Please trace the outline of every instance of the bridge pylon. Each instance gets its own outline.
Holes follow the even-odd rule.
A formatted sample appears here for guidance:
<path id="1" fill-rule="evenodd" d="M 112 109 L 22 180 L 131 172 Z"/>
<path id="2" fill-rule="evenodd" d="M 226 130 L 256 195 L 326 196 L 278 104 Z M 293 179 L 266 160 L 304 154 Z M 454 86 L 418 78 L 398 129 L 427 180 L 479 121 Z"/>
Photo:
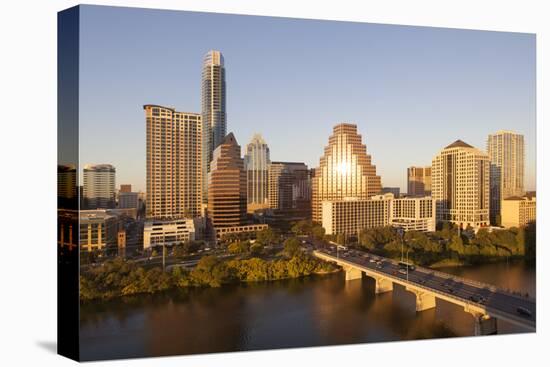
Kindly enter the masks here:
<path id="1" fill-rule="evenodd" d="M 482 313 L 478 311 L 473 310 L 468 307 L 465 307 L 465 311 L 469 313 L 473 316 L 474 320 L 474 336 L 489 335 L 493 335 L 497 334 L 497 319 L 485 313 Z"/>
<path id="2" fill-rule="evenodd" d="M 393 283 L 390 279 L 383 277 L 373 275 L 369 275 L 369 277 L 372 277 L 375 281 L 375 294 L 379 294 L 393 291 Z"/>
<path id="3" fill-rule="evenodd" d="M 416 311 L 419 312 L 430 309 L 436 307 L 436 296 L 432 293 L 424 292 L 417 289 L 406 287 L 406 290 L 414 294 L 416 299 Z"/>
<path id="4" fill-rule="evenodd" d="M 362 271 L 354 267 L 344 265 L 342 266 L 345 272 L 345 277 L 346 281 L 358 279 L 362 279 Z"/>

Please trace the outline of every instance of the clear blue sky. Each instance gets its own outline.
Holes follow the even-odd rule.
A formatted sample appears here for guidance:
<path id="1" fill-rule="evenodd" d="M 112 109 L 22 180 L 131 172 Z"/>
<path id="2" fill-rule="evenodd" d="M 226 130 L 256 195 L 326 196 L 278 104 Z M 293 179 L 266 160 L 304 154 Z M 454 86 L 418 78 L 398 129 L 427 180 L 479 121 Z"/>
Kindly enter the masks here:
<path id="1" fill-rule="evenodd" d="M 526 151 L 526 189 L 535 189 L 535 80 L 535 35 L 527 34 L 308 20 L 109 7 L 83 6 L 81 14 L 80 105 L 80 163 L 111 163 L 117 168 L 117 184 L 130 183 L 138 190 L 145 190 L 145 121 L 142 104 L 159 104 L 173 107 L 181 111 L 200 112 L 201 65 L 204 54 L 212 48 L 223 52 L 226 67 L 228 132 L 232 131 L 243 149 L 255 132 L 261 133 L 270 146 L 272 160 L 304 162 L 316 168 L 334 124 L 345 121 L 356 123 L 384 185 L 406 187 L 406 167 L 413 165 L 428 165 L 440 149 L 459 138 L 484 150 L 487 135 L 501 129 L 513 130 L 525 135 Z"/>

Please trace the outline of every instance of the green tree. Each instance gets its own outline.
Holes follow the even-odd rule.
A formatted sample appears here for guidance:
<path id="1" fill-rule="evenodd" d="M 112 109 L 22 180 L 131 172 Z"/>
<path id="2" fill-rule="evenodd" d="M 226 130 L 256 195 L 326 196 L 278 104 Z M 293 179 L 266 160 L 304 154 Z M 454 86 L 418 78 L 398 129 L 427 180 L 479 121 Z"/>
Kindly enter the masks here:
<path id="1" fill-rule="evenodd" d="M 292 237 L 285 240 L 284 245 L 284 251 L 285 253 L 288 257 L 292 257 L 296 255 L 300 250 L 300 242 L 297 238 L 293 237 Z"/>
<path id="2" fill-rule="evenodd" d="M 318 240 L 322 240 L 324 238 L 325 234 L 325 230 L 322 226 L 318 225 L 317 225 L 312 228 L 312 236 Z"/>
<path id="3" fill-rule="evenodd" d="M 278 237 L 271 227 L 269 227 L 257 232 L 256 237 L 256 241 L 264 245 L 269 245 L 276 242 L 278 238 Z"/>

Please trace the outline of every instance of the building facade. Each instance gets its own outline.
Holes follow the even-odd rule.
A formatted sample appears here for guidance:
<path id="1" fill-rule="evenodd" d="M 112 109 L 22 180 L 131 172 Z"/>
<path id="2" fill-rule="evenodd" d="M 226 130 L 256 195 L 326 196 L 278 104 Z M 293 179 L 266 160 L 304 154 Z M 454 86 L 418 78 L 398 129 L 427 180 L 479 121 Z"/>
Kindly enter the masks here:
<path id="1" fill-rule="evenodd" d="M 394 197 L 399 197 L 400 195 L 400 187 L 382 187 L 381 194 L 385 194 L 390 193 L 394 195 Z"/>
<path id="2" fill-rule="evenodd" d="M 186 219 L 158 221 L 154 220 L 149 220 L 145 222 L 143 233 L 143 245 L 144 249 L 148 249 L 152 247 L 163 245 L 171 246 L 185 243 L 185 242 L 197 239 L 195 235 L 197 230 L 195 224 L 196 221 L 192 218 L 186 218 Z"/>
<path id="3" fill-rule="evenodd" d="M 525 194 L 524 189 L 524 136 L 511 131 L 506 131 L 502 130 L 488 136 L 487 143 L 487 150 L 490 160 L 490 220 L 493 225 L 498 225 L 500 221 L 502 200 L 511 197 L 521 196 Z"/>
<path id="4" fill-rule="evenodd" d="M 305 211 L 309 213 L 311 210 L 311 178 L 310 171 L 305 163 L 299 162 L 272 162 L 269 168 L 268 191 L 269 208 L 280 211 Z"/>
<path id="5" fill-rule="evenodd" d="M 118 201 L 118 208 L 121 209 L 137 209 L 139 204 L 138 195 L 140 195 L 136 192 L 121 192 L 123 191 L 119 192 Z"/>
<path id="6" fill-rule="evenodd" d="M 203 200 L 208 200 L 208 184 L 207 179 L 210 168 L 210 163 L 213 158 L 213 152 L 221 143 L 226 135 L 226 92 L 224 57 L 220 51 L 211 50 L 204 57 L 202 68 L 202 110 L 203 132 L 203 154 L 202 158 L 203 196 Z"/>
<path id="7" fill-rule="evenodd" d="M 413 166 L 408 168 L 407 169 L 407 191 L 408 195 L 413 196 L 431 196 L 431 167 L 419 167 Z"/>
<path id="8" fill-rule="evenodd" d="M 240 154 L 241 150 L 233 134 L 229 133 L 225 138 L 221 144 L 215 149 L 209 172 L 208 183 L 209 188 L 208 193 L 209 197 L 208 202 L 208 214 L 214 227 L 224 227 L 241 226 L 246 224 L 247 198 L 247 178 L 243 160 Z"/>
<path id="9" fill-rule="evenodd" d="M 391 210 L 390 225 L 404 229 L 406 231 L 412 230 L 426 232 L 432 232 L 436 230 L 436 205 L 434 200 L 429 196 L 425 196 L 423 197 L 414 197 L 394 198 L 391 202 Z"/>
<path id="10" fill-rule="evenodd" d="M 107 209 L 115 207 L 115 178 L 116 172 L 115 167 L 109 164 L 88 164 L 84 166 L 83 173 L 83 187 L 84 205 L 85 209 Z"/>
<path id="11" fill-rule="evenodd" d="M 342 123 L 335 126 L 320 161 L 319 167 L 315 169 L 315 174 L 312 180 L 312 219 L 316 222 L 322 222 L 322 202 L 349 199 L 357 200 L 366 199 L 380 193 L 382 188 L 380 176 L 376 175 L 376 168 L 371 162 L 371 156 L 367 154 L 366 146 L 362 142 L 362 138 L 357 132 L 356 124 Z"/>
<path id="12" fill-rule="evenodd" d="M 119 192 L 132 192 L 132 185 L 130 184 L 121 184 L 120 187 Z"/>
<path id="13" fill-rule="evenodd" d="M 354 235 L 365 229 L 389 225 L 402 228 L 406 231 L 413 230 L 427 232 L 435 231 L 436 227 L 435 212 L 435 203 L 431 197 L 415 197 L 395 198 L 391 192 L 383 195 L 376 195 L 366 200 L 350 200 L 324 201 L 322 205 L 323 209 L 321 222 L 327 234 L 341 234 Z"/>
<path id="14" fill-rule="evenodd" d="M 432 160 L 432 196 L 436 203 L 436 217 L 438 221 L 447 221 L 455 224 L 462 228 L 470 227 L 477 228 L 489 225 L 489 156 L 485 153 L 462 141 L 457 140 L 439 152 Z"/>
<path id="15" fill-rule="evenodd" d="M 515 227 L 520 228 L 536 221 L 536 197 L 529 197 L 525 196 L 523 197 L 510 197 L 502 200 L 501 206 L 502 226 L 506 228 Z"/>
<path id="16" fill-rule="evenodd" d="M 202 119 L 201 115 L 196 113 L 178 112 L 171 108 L 155 105 L 144 105 L 146 118 L 147 134 L 147 145 L 146 162 L 147 166 L 146 191 L 146 218 L 169 219 L 200 216 L 201 212 L 202 196 Z"/>
<path id="17" fill-rule="evenodd" d="M 80 251 L 86 251 L 90 252 L 94 250 L 102 250 L 109 246 L 117 245 L 118 220 L 116 216 L 110 214 L 105 210 L 81 210 L 79 214 L 79 229 L 80 227 L 79 239 Z"/>
<path id="18" fill-rule="evenodd" d="M 268 207 L 268 176 L 270 161 L 270 157 L 269 148 L 267 144 L 260 134 L 255 134 L 249 144 L 247 145 L 246 152 L 244 156 L 244 163 L 247 175 L 247 203 L 249 211 Z"/>
<path id="19" fill-rule="evenodd" d="M 372 199 L 325 201 L 322 204 L 322 218 L 320 222 L 328 235 L 339 234 L 348 234 L 357 235 L 361 230 L 371 228 L 389 225 L 391 212 L 391 193 L 390 196 L 382 195 L 376 196 Z"/>

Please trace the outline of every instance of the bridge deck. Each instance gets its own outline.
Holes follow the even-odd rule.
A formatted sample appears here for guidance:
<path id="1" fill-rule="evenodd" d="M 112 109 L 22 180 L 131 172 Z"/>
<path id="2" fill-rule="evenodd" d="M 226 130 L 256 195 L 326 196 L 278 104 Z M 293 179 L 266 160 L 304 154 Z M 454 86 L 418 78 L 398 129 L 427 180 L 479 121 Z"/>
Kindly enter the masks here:
<path id="1" fill-rule="evenodd" d="M 409 271 L 408 276 L 399 272 L 400 268 L 397 261 L 358 251 L 350 251 L 344 254 L 340 250 L 340 256 L 332 249 L 323 248 L 314 251 L 315 256 L 359 269 L 369 276 L 376 276 L 383 277 L 414 290 L 432 293 L 438 298 L 460 305 L 471 311 L 487 314 L 493 317 L 507 321 L 534 331 L 536 323 L 536 302 L 533 298 L 525 297 L 502 290 L 492 285 L 463 278 L 421 267 L 416 267 L 415 271 Z M 522 315 L 517 311 L 520 307 L 529 311 L 531 316 Z M 382 261 L 382 266 L 377 265 L 376 261 Z M 474 301 L 476 297 L 482 300 L 478 302 Z"/>

